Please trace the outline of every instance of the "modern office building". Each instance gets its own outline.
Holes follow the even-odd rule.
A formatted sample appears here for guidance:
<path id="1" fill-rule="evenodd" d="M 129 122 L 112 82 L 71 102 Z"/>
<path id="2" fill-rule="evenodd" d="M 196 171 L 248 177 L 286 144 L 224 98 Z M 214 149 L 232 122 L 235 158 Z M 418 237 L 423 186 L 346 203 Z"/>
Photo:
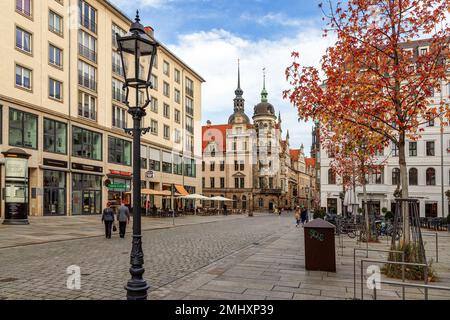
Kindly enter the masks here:
<path id="1" fill-rule="evenodd" d="M 99 214 L 107 202 L 117 203 L 122 199 L 131 204 L 132 155 L 131 136 L 124 133 L 124 128 L 133 126 L 125 104 L 123 71 L 117 50 L 116 33 L 123 34 L 128 31 L 131 21 L 123 12 L 106 0 L 5 0 L 0 2 L 2 17 L 0 24 L 2 57 L 0 64 L 0 151 L 18 148 L 29 154 L 28 187 L 24 191 L 5 181 L 4 159 L 0 156 L 1 216 L 4 217 L 5 197 L 17 194 L 29 199 L 29 214 L 33 216 Z M 201 192 L 201 179 L 196 165 L 201 163 L 201 91 L 203 78 L 161 43 L 152 73 L 153 88 L 150 92 L 152 100 L 141 125 L 152 129 L 142 137 L 141 168 L 142 187 L 154 190 L 156 195 L 176 189 L 178 193 Z M 151 201 L 158 206 L 170 206 L 171 202 L 153 195 Z M 153 28 L 147 26 L 146 31 L 154 38 Z"/>

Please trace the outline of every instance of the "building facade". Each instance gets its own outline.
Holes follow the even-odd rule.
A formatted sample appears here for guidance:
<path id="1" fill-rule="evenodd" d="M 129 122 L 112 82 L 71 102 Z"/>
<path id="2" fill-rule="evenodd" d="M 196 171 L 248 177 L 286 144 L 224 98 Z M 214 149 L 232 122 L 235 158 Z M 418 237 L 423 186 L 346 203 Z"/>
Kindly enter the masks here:
<path id="1" fill-rule="evenodd" d="M 126 109 L 123 72 L 117 48 L 116 35 L 128 32 L 131 20 L 116 7 L 104 0 L 6 0 L 0 2 L 0 10 L 4 13 L 0 26 L 3 37 L 0 70 L 0 151 L 4 152 L 13 147 L 23 149 L 30 155 L 28 188 L 25 192 L 29 199 L 29 214 L 33 216 L 99 214 L 107 202 L 116 203 L 122 200 L 131 205 L 132 154 L 131 137 L 124 133 L 124 128 L 132 127 L 132 120 Z M 157 190 L 171 190 L 175 184 L 177 189 L 201 193 L 201 182 L 197 166 L 201 160 L 201 92 L 202 78 L 161 43 L 152 73 L 153 88 L 150 92 L 152 99 L 142 123 L 142 127 L 152 127 L 142 138 L 141 153 L 141 169 L 142 187 Z M 3 158 L 0 173 L 1 193 L 15 193 L 14 186 L 5 183 L 5 168 Z M 163 205 L 161 197 L 151 200 L 158 206 Z M 4 195 L 0 203 L 2 217 L 4 217 Z M 153 29 L 147 26 L 146 30 L 153 38 Z M 143 103 L 143 92 L 137 103 Z M 130 106 L 137 102 L 130 100 Z"/>
<path id="2" fill-rule="evenodd" d="M 409 189 L 409 197 L 418 198 L 420 202 L 419 209 L 420 217 L 446 217 L 449 213 L 449 202 L 445 192 L 450 189 L 450 128 L 447 123 L 448 119 L 442 121 L 438 118 L 421 124 L 423 131 L 419 140 L 406 142 L 406 161 L 408 173 Z M 375 157 L 375 162 L 383 163 L 383 167 L 378 170 L 374 170 L 367 178 L 368 201 L 372 208 L 379 213 L 384 208 L 394 213 L 395 199 L 394 195 L 400 176 L 398 156 L 398 150 L 393 144 Z M 340 177 L 336 177 L 330 167 L 332 160 L 326 149 L 322 147 L 318 156 L 320 163 L 320 183 L 321 207 L 342 214 L 345 210 L 343 199 L 343 189 Z M 435 90 L 430 100 L 430 108 L 438 107 L 441 101 L 450 101 L 450 86 L 449 82 L 442 82 L 440 90 Z M 428 41 L 422 40 L 403 45 L 405 50 L 410 50 L 415 57 L 429 50 Z M 361 187 L 357 187 L 356 192 L 361 206 L 363 196 Z"/>
<path id="3" fill-rule="evenodd" d="M 238 86 L 235 92 L 234 109 L 226 124 L 213 125 L 210 121 L 203 129 L 202 144 L 203 156 L 202 169 L 203 175 L 202 182 L 204 194 L 208 196 L 223 196 L 233 200 L 231 205 L 233 209 L 239 209 L 245 211 L 272 210 L 276 207 L 292 208 L 300 203 L 300 191 L 304 187 L 299 184 L 299 176 L 305 173 L 305 166 L 303 150 L 291 150 L 289 143 L 289 132 L 283 140 L 281 118 L 275 115 L 275 108 L 268 102 L 268 93 L 265 87 L 265 79 L 261 96 L 261 102 L 254 107 L 252 122 L 245 112 L 245 102 L 240 82 L 240 72 L 238 69 Z M 307 179 L 301 182 L 307 183 Z"/>

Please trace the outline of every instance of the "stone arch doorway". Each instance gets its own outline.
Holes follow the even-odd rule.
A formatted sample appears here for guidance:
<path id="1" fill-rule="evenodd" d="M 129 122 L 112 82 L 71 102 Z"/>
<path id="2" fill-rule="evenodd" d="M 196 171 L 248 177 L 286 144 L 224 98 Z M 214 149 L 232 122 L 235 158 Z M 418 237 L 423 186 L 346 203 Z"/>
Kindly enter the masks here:
<path id="1" fill-rule="evenodd" d="M 247 198 L 244 194 L 242 197 L 242 210 L 247 210 Z"/>

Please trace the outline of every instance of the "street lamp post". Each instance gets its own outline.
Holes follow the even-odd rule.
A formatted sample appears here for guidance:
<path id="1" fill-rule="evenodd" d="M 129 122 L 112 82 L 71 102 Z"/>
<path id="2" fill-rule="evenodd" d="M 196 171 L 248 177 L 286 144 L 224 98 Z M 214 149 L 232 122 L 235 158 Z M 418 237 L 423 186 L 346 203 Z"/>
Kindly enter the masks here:
<path id="1" fill-rule="evenodd" d="M 140 22 L 139 13 L 137 12 L 135 22 L 132 23 L 129 32 L 123 36 L 116 34 L 117 41 L 123 70 L 125 79 L 124 90 L 126 90 L 126 102 L 128 109 L 128 113 L 132 116 L 133 122 L 133 129 L 125 129 L 125 132 L 133 136 L 133 232 L 132 247 L 130 257 L 130 269 L 131 279 L 126 283 L 127 297 L 128 300 L 146 300 L 149 286 L 143 278 L 144 268 L 144 256 L 142 248 L 141 221 L 141 205 L 140 150 L 141 135 L 148 132 L 151 128 L 141 128 L 141 120 L 146 115 L 145 108 L 149 105 L 150 101 L 149 90 L 152 86 L 150 81 L 151 71 L 157 51 L 158 43 L 146 33 L 144 27 Z M 135 90 L 135 102 L 134 106 L 130 107 L 129 97 L 130 89 Z M 145 90 L 146 100 L 140 105 L 139 93 L 141 89 Z M 146 65 L 148 65 L 148 74 L 145 73 Z"/>

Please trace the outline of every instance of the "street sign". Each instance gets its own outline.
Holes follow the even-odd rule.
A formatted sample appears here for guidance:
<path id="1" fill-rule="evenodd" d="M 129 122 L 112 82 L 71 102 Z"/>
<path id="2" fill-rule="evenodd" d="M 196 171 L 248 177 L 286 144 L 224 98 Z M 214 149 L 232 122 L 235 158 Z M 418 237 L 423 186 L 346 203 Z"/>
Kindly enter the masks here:
<path id="1" fill-rule="evenodd" d="M 155 176 L 154 171 L 152 170 L 150 170 L 146 172 L 146 178 L 154 178 Z"/>
<path id="2" fill-rule="evenodd" d="M 112 191 L 126 191 L 128 186 L 124 183 L 112 183 L 108 185 L 108 189 Z"/>

